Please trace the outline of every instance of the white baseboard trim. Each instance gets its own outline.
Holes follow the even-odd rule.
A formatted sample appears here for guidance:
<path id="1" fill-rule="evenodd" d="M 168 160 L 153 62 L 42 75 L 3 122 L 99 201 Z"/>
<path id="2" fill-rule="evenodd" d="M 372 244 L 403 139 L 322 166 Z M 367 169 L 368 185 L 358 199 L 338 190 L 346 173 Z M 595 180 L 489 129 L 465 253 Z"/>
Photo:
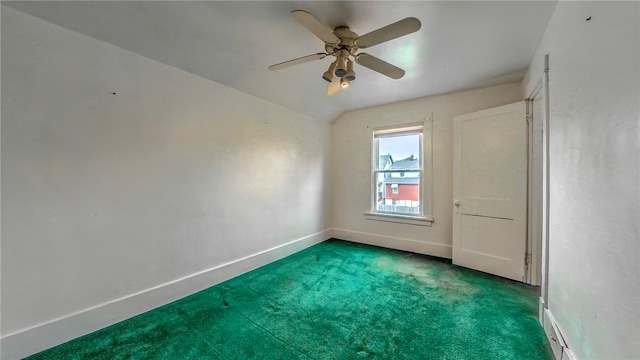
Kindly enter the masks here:
<path id="1" fill-rule="evenodd" d="M 538 317 L 539 322 L 544 329 L 544 312 L 546 308 L 546 305 L 543 298 L 541 297 L 539 297 Z"/>
<path id="2" fill-rule="evenodd" d="M 577 360 L 577 359 L 571 350 L 567 348 L 565 348 L 563 349 L 562 360 Z"/>
<path id="3" fill-rule="evenodd" d="M 410 239 L 381 235 L 343 229 L 337 229 L 333 228 L 333 236 L 336 238 L 364 244 L 412 252 L 427 255 L 451 259 L 452 257 L 452 246 L 448 245 Z"/>
<path id="4" fill-rule="evenodd" d="M 555 360 L 577 360 L 573 353 L 569 348 L 560 330 L 559 326 L 550 310 L 548 308 L 543 310 L 543 327 L 553 353 Z"/>
<path id="5" fill-rule="evenodd" d="M 280 259 L 322 242 L 332 237 L 332 229 L 327 229 L 257 253 L 219 265 L 121 298 L 107 302 L 3 336 L 0 340 L 0 358 L 4 360 L 20 359 L 140 314 L 205 289 L 242 274 Z"/>

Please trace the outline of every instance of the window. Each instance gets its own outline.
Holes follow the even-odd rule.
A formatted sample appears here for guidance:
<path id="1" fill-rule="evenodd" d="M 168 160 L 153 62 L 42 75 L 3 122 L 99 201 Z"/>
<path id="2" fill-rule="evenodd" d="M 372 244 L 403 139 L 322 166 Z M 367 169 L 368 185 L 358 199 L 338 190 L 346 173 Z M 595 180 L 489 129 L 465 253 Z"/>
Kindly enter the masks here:
<path id="1" fill-rule="evenodd" d="M 408 223 L 420 225 L 430 225 L 432 221 L 430 217 L 430 204 L 424 204 L 430 196 L 431 184 L 425 184 L 425 163 L 430 171 L 431 157 L 430 145 L 427 152 L 423 149 L 425 129 L 424 123 L 373 129 L 372 160 L 372 210 L 365 214 L 368 219 Z M 429 121 L 428 134 L 430 143 L 430 123 Z M 425 153 L 430 158 L 424 159 Z M 430 181 L 431 174 L 429 172 L 428 176 Z"/>

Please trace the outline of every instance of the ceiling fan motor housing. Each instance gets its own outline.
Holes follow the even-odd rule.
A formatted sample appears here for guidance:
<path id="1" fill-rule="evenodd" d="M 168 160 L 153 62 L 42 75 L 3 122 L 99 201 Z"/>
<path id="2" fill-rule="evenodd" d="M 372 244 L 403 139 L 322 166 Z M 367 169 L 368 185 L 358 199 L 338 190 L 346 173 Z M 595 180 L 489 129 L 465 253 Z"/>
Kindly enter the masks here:
<path id="1" fill-rule="evenodd" d="M 341 50 L 346 50 L 347 54 L 354 55 L 358 49 L 355 43 L 355 39 L 357 39 L 358 35 L 345 26 L 339 26 L 334 31 L 335 36 L 339 38 L 340 42 L 337 44 L 325 43 L 325 49 L 328 54 L 337 54 Z"/>

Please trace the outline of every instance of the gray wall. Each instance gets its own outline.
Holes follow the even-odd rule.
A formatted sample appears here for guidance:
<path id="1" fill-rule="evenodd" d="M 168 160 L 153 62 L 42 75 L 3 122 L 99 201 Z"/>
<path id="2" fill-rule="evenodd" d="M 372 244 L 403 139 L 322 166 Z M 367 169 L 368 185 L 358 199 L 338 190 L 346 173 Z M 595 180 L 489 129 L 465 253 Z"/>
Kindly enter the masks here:
<path id="1" fill-rule="evenodd" d="M 73 316 L 131 296 L 300 239 L 306 239 L 329 228 L 328 177 L 330 125 L 185 72 L 5 7 L 2 14 L 2 337 Z M 158 305 L 140 300 L 120 315 L 125 317 Z M 179 290 L 164 300 L 197 290 L 197 286 Z M 112 314 L 102 323 L 118 320 Z"/>
<path id="2" fill-rule="evenodd" d="M 639 218 L 640 182 L 640 2 L 559 2 L 530 68 L 525 94 L 530 94 L 542 73 L 545 53 L 550 57 L 549 85 L 550 103 L 550 170 L 549 307 L 571 349 L 578 359 L 640 359 L 640 222 Z"/>

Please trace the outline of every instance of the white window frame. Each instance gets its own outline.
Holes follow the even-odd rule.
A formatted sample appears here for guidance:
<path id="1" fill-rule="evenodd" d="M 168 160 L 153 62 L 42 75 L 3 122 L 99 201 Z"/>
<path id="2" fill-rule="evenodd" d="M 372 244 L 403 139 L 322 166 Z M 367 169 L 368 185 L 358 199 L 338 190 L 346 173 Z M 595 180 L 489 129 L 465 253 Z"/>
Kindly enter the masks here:
<path id="1" fill-rule="evenodd" d="M 427 119 L 421 122 L 382 126 L 371 128 L 371 153 L 372 157 L 371 166 L 371 202 L 369 211 L 365 212 L 366 219 L 370 220 L 383 221 L 406 224 L 425 226 L 431 226 L 433 222 L 432 212 L 432 121 L 432 115 Z M 399 135 L 397 134 L 421 133 L 420 142 L 420 153 L 418 156 L 421 163 L 420 170 L 420 205 L 419 214 L 413 215 L 381 212 L 377 211 L 376 202 L 376 198 L 378 190 L 376 174 L 378 173 L 377 168 L 379 160 L 379 153 L 378 138 L 387 134 Z"/>

